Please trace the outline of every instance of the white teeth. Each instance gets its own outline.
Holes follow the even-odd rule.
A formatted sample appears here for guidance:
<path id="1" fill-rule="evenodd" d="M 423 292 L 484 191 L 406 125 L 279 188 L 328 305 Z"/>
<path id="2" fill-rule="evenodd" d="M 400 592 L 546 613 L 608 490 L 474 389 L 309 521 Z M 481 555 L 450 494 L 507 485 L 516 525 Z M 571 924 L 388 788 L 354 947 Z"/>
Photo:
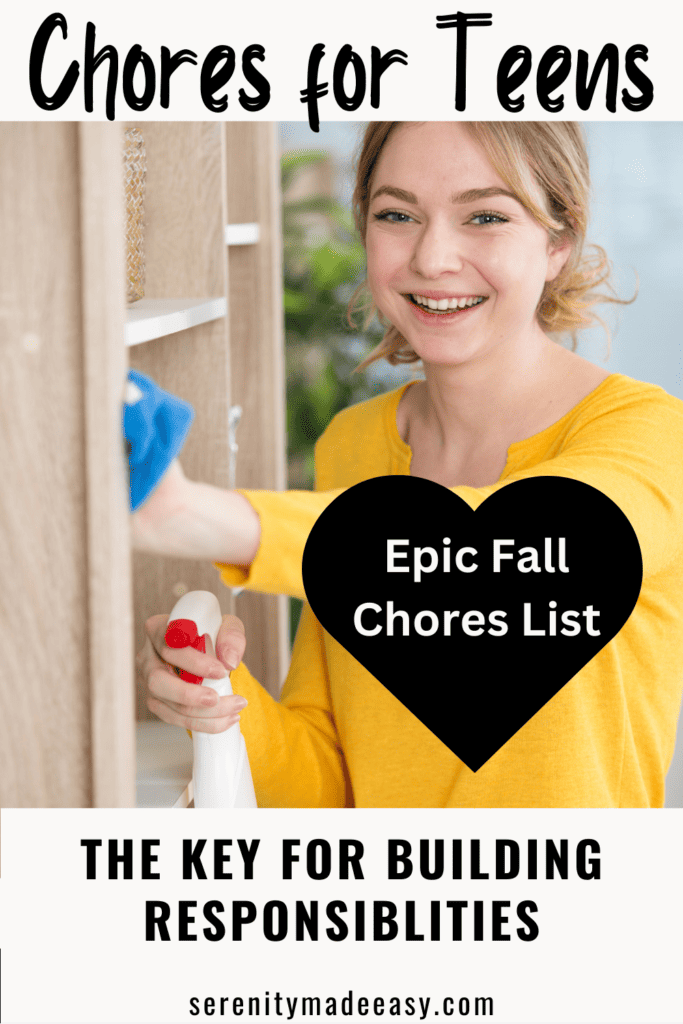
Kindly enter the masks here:
<path id="1" fill-rule="evenodd" d="M 418 295 L 411 295 L 412 300 L 417 304 L 429 309 L 441 311 L 468 308 L 482 303 L 485 300 L 483 296 L 460 298 L 442 299 L 438 300 Z"/>

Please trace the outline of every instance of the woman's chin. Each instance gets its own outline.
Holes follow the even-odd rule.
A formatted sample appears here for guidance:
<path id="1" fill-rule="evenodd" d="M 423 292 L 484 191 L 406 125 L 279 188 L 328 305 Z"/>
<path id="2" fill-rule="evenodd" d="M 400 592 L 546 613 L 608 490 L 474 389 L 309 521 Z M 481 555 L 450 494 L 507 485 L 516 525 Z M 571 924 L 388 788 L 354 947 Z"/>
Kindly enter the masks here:
<path id="1" fill-rule="evenodd" d="M 447 342 L 445 339 L 439 342 L 433 342 L 429 344 L 416 344 L 412 346 L 424 366 L 445 367 L 457 367 L 466 365 L 478 356 L 478 346 L 468 345 L 461 342 Z"/>

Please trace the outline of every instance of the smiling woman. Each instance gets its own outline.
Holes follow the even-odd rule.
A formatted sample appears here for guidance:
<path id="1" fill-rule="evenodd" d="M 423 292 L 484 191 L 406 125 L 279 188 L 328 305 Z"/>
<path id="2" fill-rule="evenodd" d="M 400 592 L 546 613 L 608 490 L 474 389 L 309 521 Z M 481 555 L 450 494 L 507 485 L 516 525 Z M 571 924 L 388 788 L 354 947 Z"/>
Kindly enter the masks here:
<path id="1" fill-rule="evenodd" d="M 588 220 L 590 189 L 588 161 L 581 127 L 573 122 L 536 123 L 516 122 L 465 122 L 442 126 L 442 131 L 469 135 L 469 143 L 479 144 L 481 157 L 488 161 L 484 176 L 493 171 L 498 185 L 449 194 L 452 202 L 484 204 L 484 212 L 474 215 L 479 224 L 495 223 L 500 214 L 484 201 L 491 198 L 508 197 L 526 209 L 537 223 L 546 230 L 548 243 L 553 246 L 568 245 L 562 270 L 545 285 L 537 310 L 537 320 L 545 332 L 570 333 L 575 343 L 576 330 L 589 326 L 593 319 L 590 309 L 598 301 L 617 301 L 612 294 L 600 294 L 597 290 L 609 277 L 607 256 L 597 245 L 592 255 L 586 255 L 584 244 Z M 370 183 L 373 182 L 373 198 L 384 193 L 407 202 L 417 202 L 417 196 L 381 185 L 376 179 L 376 166 L 389 137 L 401 127 L 431 127 L 422 125 L 403 126 L 398 122 L 377 122 L 368 127 L 359 165 L 354 200 L 357 226 L 362 237 L 366 236 L 370 202 Z M 416 357 L 390 325 L 384 342 L 369 359 L 385 357 L 391 362 L 411 361 Z"/>
<path id="2" fill-rule="evenodd" d="M 429 123 L 401 125 L 385 123 L 375 127 L 361 163 L 355 195 L 356 218 L 368 252 L 368 287 L 387 329 L 384 339 L 363 365 L 383 357 L 394 363 L 422 360 L 427 381 L 407 390 L 398 408 L 399 432 L 413 450 L 412 472 L 449 485 L 494 483 L 500 476 L 510 442 L 549 426 L 609 375 L 552 342 L 546 333 L 554 328 L 563 332 L 591 322 L 589 307 L 599 299 L 594 287 L 606 278 L 604 253 L 591 263 L 583 254 L 589 171 L 579 127 L 573 123 L 545 126 Z M 459 391 L 457 411 L 441 406 L 437 424 L 428 394 L 452 395 L 456 380 Z M 486 426 L 489 455 L 483 462 L 479 424 L 482 400 L 489 409 Z M 543 161 L 544 173 L 531 178 L 529 157 Z M 543 135 L 552 135 L 555 148 L 538 146 Z M 554 181 L 552 194 L 543 190 L 541 180 Z"/>
<path id="3" fill-rule="evenodd" d="M 508 334 L 516 332 L 520 316 L 525 324 L 535 323 L 535 313 L 544 283 L 555 278 L 570 252 L 567 243 L 552 249 L 548 234 L 497 175 L 467 129 L 461 125 L 424 125 L 406 126 L 394 134 L 393 144 L 385 147 L 375 170 L 365 237 L 370 268 L 369 285 L 377 305 L 398 335 L 413 337 L 415 358 L 424 358 L 420 344 L 429 344 L 430 332 L 471 321 L 470 311 L 489 302 L 486 312 L 478 310 L 475 317 L 480 334 L 488 334 L 485 321 L 494 316 Z M 461 358 L 451 347 L 444 354 L 446 363 Z M 416 191 L 387 183 L 397 180 L 415 186 Z M 472 186 L 453 194 L 453 181 Z M 386 203 L 398 201 L 393 208 Z"/>
<path id="4" fill-rule="evenodd" d="M 241 721 L 261 806 L 492 806 L 661 807 L 680 703 L 683 654 L 683 469 L 683 404 L 658 388 L 596 367 L 557 342 L 591 322 L 597 300 L 620 301 L 598 290 L 608 279 L 606 254 L 585 255 L 584 243 L 588 214 L 588 163 L 580 125 L 572 124 L 390 123 L 369 125 L 359 159 L 355 198 L 357 223 L 367 251 L 367 287 L 387 332 L 370 359 L 422 363 L 425 379 L 345 410 L 334 418 L 316 447 L 316 493 L 224 492 L 185 480 L 177 464 L 133 524 L 142 545 L 217 561 L 225 584 L 300 596 L 303 545 L 316 518 L 342 489 L 383 474 L 421 477 L 448 486 L 473 508 L 511 482 L 537 477 L 569 477 L 601 490 L 627 515 L 638 537 L 645 569 L 640 599 L 621 631 L 474 773 L 324 630 L 307 606 L 304 610 L 282 699 L 275 703 L 240 665 L 233 677 L 234 690 L 250 701 Z M 205 688 L 180 685 L 164 663 L 181 664 L 164 645 L 164 615 L 151 620 L 140 663 L 150 689 L 150 707 L 166 721 L 212 731 L 236 721 L 232 704 L 209 705 Z M 424 675 L 415 681 L 426 703 L 447 676 L 453 686 L 453 715 L 468 716 L 467 685 L 483 671 L 477 662 L 431 665 L 426 637 Z M 400 507 L 369 510 L 408 538 L 425 523 L 403 522 Z M 191 651 L 180 666 L 204 677 L 218 668 L 215 660 Z M 349 564 L 349 580 L 362 580 L 366 565 Z M 227 626 L 224 646 L 219 633 L 217 657 L 228 664 Z M 348 523 L 350 534 L 364 524 Z"/>

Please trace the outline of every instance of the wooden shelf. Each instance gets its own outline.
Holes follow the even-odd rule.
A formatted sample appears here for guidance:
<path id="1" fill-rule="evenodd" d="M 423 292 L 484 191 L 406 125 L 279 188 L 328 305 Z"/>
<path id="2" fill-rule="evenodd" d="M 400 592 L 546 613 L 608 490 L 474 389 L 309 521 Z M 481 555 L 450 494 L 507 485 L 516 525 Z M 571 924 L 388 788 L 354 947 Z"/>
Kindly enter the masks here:
<path id="1" fill-rule="evenodd" d="M 261 237 L 260 226 L 257 222 L 249 222 L 245 223 L 235 223 L 226 225 L 225 230 L 225 243 L 229 246 L 234 246 L 253 245 L 258 243 Z"/>
<path id="2" fill-rule="evenodd" d="M 124 337 L 126 346 L 134 346 L 224 317 L 227 313 L 227 301 L 225 297 L 193 299 L 140 299 L 127 309 Z"/>

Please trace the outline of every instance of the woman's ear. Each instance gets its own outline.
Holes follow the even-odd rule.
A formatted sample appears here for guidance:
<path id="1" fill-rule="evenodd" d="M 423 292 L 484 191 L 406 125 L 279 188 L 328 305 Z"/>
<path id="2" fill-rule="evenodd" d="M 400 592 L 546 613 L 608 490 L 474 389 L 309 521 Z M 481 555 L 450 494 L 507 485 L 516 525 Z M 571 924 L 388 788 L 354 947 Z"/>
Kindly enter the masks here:
<path id="1" fill-rule="evenodd" d="M 567 240 L 559 243 L 556 247 L 549 248 L 546 282 L 552 281 L 560 274 L 571 254 L 573 246 L 571 241 Z"/>

